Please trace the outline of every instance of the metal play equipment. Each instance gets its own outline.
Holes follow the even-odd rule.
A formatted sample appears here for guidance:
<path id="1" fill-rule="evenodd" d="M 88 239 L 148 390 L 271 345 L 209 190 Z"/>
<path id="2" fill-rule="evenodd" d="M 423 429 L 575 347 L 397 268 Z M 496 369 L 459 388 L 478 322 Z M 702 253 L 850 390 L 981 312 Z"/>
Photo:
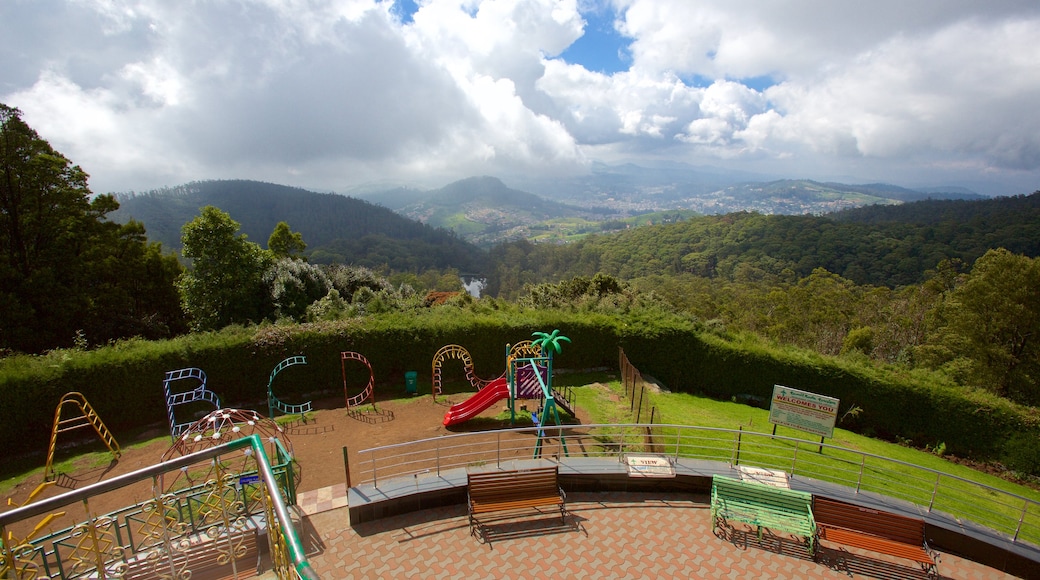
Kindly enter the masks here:
<path id="1" fill-rule="evenodd" d="M 568 413 L 574 414 L 569 398 L 569 393 L 562 393 L 554 389 L 549 378 L 549 367 L 543 362 L 525 365 L 515 365 L 516 361 L 545 361 L 546 357 L 542 355 L 543 347 L 535 341 L 528 340 L 506 347 L 507 370 L 504 375 L 490 382 L 466 400 L 451 406 L 445 414 L 443 426 L 451 426 L 470 420 L 499 401 L 508 399 L 511 422 L 515 422 L 516 414 L 515 403 L 516 399 L 533 399 L 546 400 L 545 385 L 552 396 L 551 406 L 554 414 L 556 405 L 562 406 Z M 534 415 L 532 420 L 539 421 L 538 415 Z M 558 337 L 563 340 L 570 340 L 565 337 Z M 542 409 L 547 408 L 543 402 Z"/>
<path id="2" fill-rule="evenodd" d="M 286 429 L 275 421 L 252 410 L 228 409 L 218 409 L 190 425 L 172 446 L 163 453 L 159 461 L 166 462 L 173 458 L 188 455 L 253 435 L 258 435 L 263 443 L 268 446 L 268 456 L 274 460 L 272 466 L 277 481 L 289 503 L 294 503 L 301 473 L 295 460 L 292 442 Z M 175 474 L 166 474 L 160 481 L 163 487 L 191 487 L 206 481 L 197 474 L 183 471 Z M 172 476 L 173 481 L 167 481 L 168 476 Z"/>
<path id="3" fill-rule="evenodd" d="M 269 378 L 268 391 L 269 417 L 276 417 L 276 411 L 285 414 L 294 414 L 303 416 L 303 414 L 312 410 L 312 401 L 296 405 L 284 403 L 275 397 L 273 393 L 273 383 L 277 374 L 287 367 L 300 364 L 307 364 L 306 358 L 301 355 L 297 355 L 289 357 L 278 363 L 272 371 Z"/>
<path id="4" fill-rule="evenodd" d="M 341 368 L 348 416 L 371 423 L 378 421 L 383 422 L 393 420 L 394 416 L 393 412 L 389 410 L 380 410 L 376 408 L 374 396 L 374 375 L 371 365 L 366 357 L 356 352 L 344 350 L 341 354 Z M 349 394 L 347 383 L 347 361 L 359 361 L 368 369 L 369 379 L 366 387 L 359 393 L 351 398 Z M 371 402 L 372 412 L 364 412 L 360 408 L 367 401 Z"/>
<path id="5" fill-rule="evenodd" d="M 441 372 L 443 361 L 456 359 L 462 361 L 465 369 L 467 379 L 478 391 L 499 379 L 505 375 L 488 380 L 482 379 L 476 376 L 471 356 L 464 347 L 454 344 L 444 346 L 435 353 L 432 364 L 432 394 L 435 401 L 438 394 L 442 394 Z"/>
<path id="6" fill-rule="evenodd" d="M 297 530 L 296 517 L 289 511 L 291 480 L 279 466 L 286 454 L 279 440 L 263 441 L 259 432 L 180 456 L 171 457 L 156 464 L 0 513 L 0 579 L 167 578 L 255 578 L 259 574 L 286 580 L 318 580 Z M 117 511 L 101 515 L 96 506 L 116 496 L 129 502 Z M 73 526 L 43 535 L 44 530 L 53 526 L 59 516 Z M 31 530 L 28 535 L 17 540 L 8 530 Z M 270 459 L 265 445 L 278 450 L 279 458 Z"/>
<path id="7" fill-rule="evenodd" d="M 120 457 L 121 453 L 120 447 L 109 430 L 81 393 L 77 392 L 69 392 L 62 397 L 56 407 L 44 475 L 45 481 L 51 481 L 54 476 L 52 465 L 59 433 L 64 433 L 86 427 L 92 427 L 98 436 L 105 444 L 116 460 Z M 80 412 L 72 417 L 62 418 L 62 410 L 67 405 L 72 405 Z"/>
<path id="8" fill-rule="evenodd" d="M 206 375 L 200 368 L 184 368 L 166 372 L 163 384 L 170 427 L 171 438 L 175 440 L 191 422 L 177 423 L 174 407 L 200 401 L 205 401 L 214 405 L 218 409 L 222 406 L 218 396 L 206 388 Z M 172 389 L 172 383 L 188 379 L 196 379 L 200 384 L 193 389 L 174 393 Z"/>
<path id="9" fill-rule="evenodd" d="M 527 367 L 538 384 L 544 397 L 540 414 L 533 413 L 532 417 L 538 427 L 537 440 L 534 451 L 534 458 L 540 457 L 543 438 L 545 437 L 545 428 L 550 419 L 555 426 L 561 425 L 552 386 L 553 366 L 553 354 L 562 351 L 561 341 L 570 342 L 570 338 L 560 335 L 557 328 L 550 334 L 539 332 L 532 333 L 537 338 L 532 342 L 546 355 L 534 357 L 510 357 L 508 370 L 511 394 L 509 403 L 512 418 L 515 417 L 515 397 L 519 387 L 517 380 L 523 367 Z M 569 454 L 566 442 L 561 430 L 559 434 L 560 441 L 565 455 Z"/>

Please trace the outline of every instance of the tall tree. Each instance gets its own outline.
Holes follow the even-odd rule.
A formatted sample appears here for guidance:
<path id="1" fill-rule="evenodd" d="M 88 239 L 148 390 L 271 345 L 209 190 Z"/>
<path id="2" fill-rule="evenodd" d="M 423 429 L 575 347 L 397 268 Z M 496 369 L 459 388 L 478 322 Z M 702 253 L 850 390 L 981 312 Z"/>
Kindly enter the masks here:
<path id="1" fill-rule="evenodd" d="M 948 349 L 954 364 L 968 370 L 968 382 L 1020 402 L 1033 405 L 1040 404 L 1040 341 L 1040 259 L 1017 255 L 1002 248 L 989 251 L 976 261 L 964 282 L 948 293 L 948 298 L 942 306 L 942 317 L 946 324 L 938 330 L 937 341 Z"/>
<path id="2" fill-rule="evenodd" d="M 194 330 L 218 329 L 230 324 L 257 322 L 267 317 L 273 311 L 268 288 L 263 279 L 264 273 L 272 261 L 270 254 L 239 233 L 240 225 L 225 212 L 213 206 L 205 206 L 197 217 L 182 227 L 183 256 L 191 260 L 191 268 L 180 277 L 178 283 L 183 308 L 188 315 Z"/>
<path id="3" fill-rule="evenodd" d="M 20 110 L 0 104 L 0 348 L 32 352 L 71 345 L 78 333 L 94 343 L 136 334 L 153 335 L 175 330 L 180 316 L 176 301 L 170 302 L 171 293 L 160 288 L 164 282 L 172 289 L 172 277 L 176 275 L 175 258 L 163 257 L 158 246 L 148 249 L 140 223 L 123 226 L 105 220 L 105 215 L 119 207 L 113 196 L 91 196 L 85 172 L 53 148 L 22 120 Z M 158 277 L 144 281 L 150 267 Z"/>
<path id="4" fill-rule="evenodd" d="M 296 258 L 298 254 L 306 249 L 307 245 L 303 240 L 302 232 L 292 232 L 287 222 L 281 220 L 275 227 L 267 242 L 268 249 L 272 254 L 275 259 L 292 258 Z"/>

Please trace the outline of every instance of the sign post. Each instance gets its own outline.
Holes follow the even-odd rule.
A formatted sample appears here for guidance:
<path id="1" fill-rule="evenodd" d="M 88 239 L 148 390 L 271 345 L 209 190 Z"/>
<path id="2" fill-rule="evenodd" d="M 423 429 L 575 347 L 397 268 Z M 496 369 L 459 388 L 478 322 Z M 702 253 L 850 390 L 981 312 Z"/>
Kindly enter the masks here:
<path id="1" fill-rule="evenodd" d="M 821 436 L 821 451 L 824 438 L 832 437 L 839 404 L 839 399 L 804 391 L 793 389 L 780 385 L 774 385 L 770 408 L 769 421 L 774 424 L 774 435 L 776 425 L 781 425 L 801 430 Z"/>

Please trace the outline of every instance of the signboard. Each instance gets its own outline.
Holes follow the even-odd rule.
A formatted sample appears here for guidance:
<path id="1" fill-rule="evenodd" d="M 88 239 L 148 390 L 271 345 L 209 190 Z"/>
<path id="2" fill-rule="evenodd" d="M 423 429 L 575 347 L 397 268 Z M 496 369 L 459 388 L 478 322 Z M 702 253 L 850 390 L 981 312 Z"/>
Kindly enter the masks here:
<path id="1" fill-rule="evenodd" d="M 674 467 L 667 458 L 655 456 L 626 455 L 626 461 L 630 477 L 667 478 L 675 478 L 675 473 Z"/>
<path id="2" fill-rule="evenodd" d="M 741 480 L 754 482 L 760 484 L 783 488 L 790 488 L 787 472 L 776 470 L 747 466 L 739 466 Z"/>
<path id="3" fill-rule="evenodd" d="M 260 479 L 260 475 L 250 475 L 246 476 L 241 476 L 238 481 L 240 486 L 245 485 L 257 483 Z"/>
<path id="4" fill-rule="evenodd" d="M 769 418 L 770 423 L 798 429 L 824 437 L 833 437 L 833 431 L 837 416 L 839 400 L 834 398 L 789 388 L 779 385 L 774 385 Z"/>

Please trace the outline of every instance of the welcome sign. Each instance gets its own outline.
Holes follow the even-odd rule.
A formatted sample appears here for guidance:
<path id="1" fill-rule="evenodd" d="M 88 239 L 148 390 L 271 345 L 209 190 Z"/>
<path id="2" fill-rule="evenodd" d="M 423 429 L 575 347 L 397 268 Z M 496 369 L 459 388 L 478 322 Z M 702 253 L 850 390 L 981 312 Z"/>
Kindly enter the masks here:
<path id="1" fill-rule="evenodd" d="M 833 437 L 833 431 L 836 420 L 839 403 L 839 399 L 798 390 L 779 385 L 774 386 L 770 409 L 769 421 L 775 425 L 780 425 L 801 430 L 828 438 Z"/>

